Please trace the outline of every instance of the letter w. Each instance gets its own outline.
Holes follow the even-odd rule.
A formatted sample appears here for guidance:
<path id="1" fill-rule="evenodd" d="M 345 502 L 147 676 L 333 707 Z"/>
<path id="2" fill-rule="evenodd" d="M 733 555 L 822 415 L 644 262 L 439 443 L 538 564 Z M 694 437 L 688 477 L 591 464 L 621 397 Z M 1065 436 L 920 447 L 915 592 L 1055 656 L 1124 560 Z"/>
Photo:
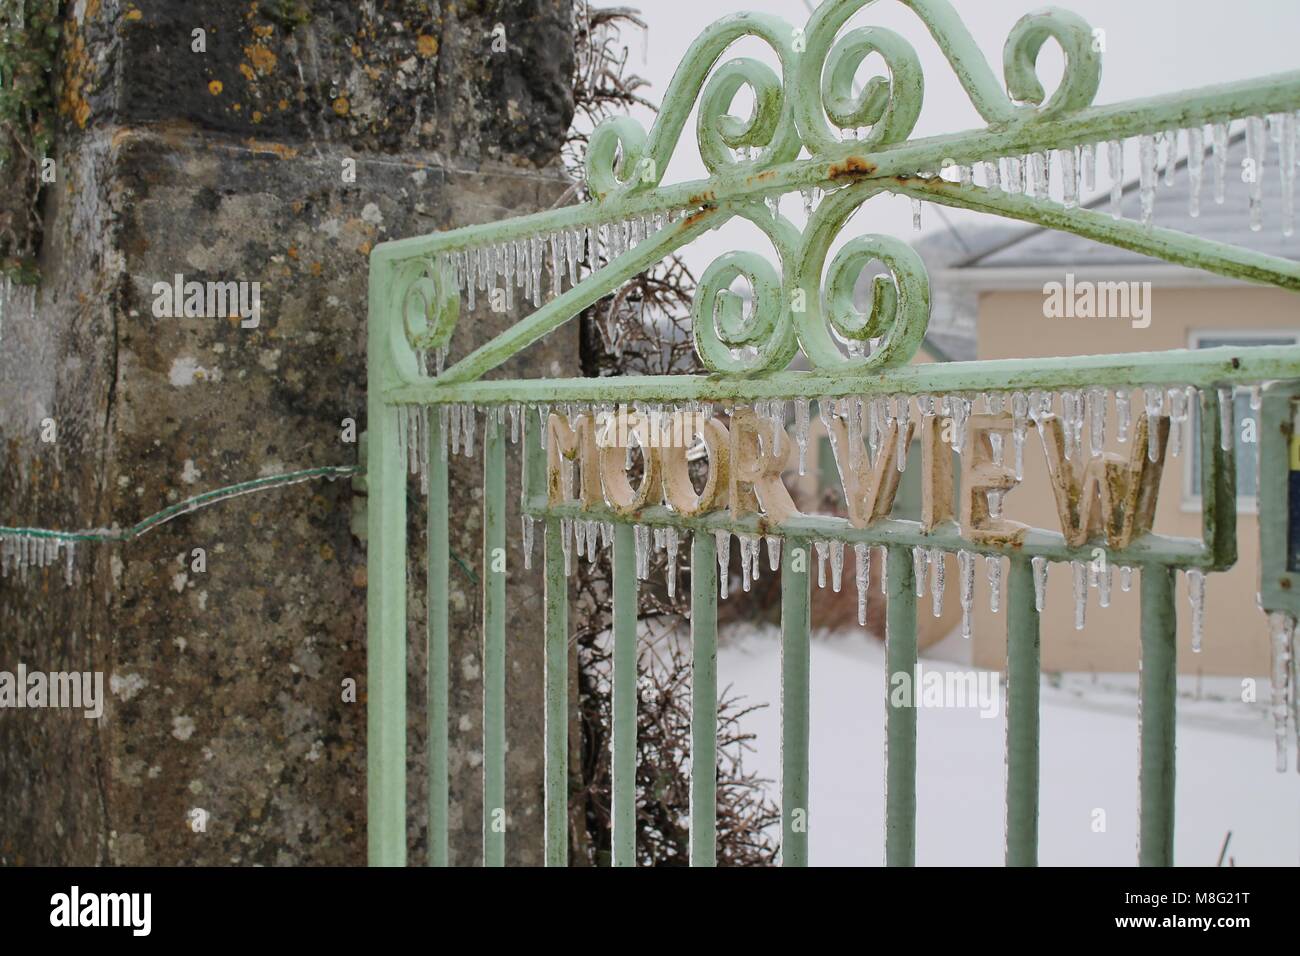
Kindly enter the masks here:
<path id="1" fill-rule="evenodd" d="M 1165 455 L 1170 420 L 1163 416 L 1156 418 L 1158 455 L 1153 463 L 1148 456 L 1148 416 L 1141 415 L 1131 436 L 1128 458 L 1110 453 L 1090 459 L 1086 464 L 1065 460 L 1063 427 L 1056 416 L 1045 416 L 1039 428 L 1063 534 L 1069 547 L 1077 547 L 1102 534 L 1111 548 L 1118 550 L 1128 547 L 1135 537 L 1151 530 Z"/>

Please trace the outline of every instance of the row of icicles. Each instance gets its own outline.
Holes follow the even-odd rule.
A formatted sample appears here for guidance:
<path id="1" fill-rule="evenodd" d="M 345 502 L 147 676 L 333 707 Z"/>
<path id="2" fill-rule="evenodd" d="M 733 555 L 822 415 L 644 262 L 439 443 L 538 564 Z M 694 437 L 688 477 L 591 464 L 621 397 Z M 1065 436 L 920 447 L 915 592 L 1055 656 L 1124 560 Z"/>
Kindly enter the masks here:
<path id="1" fill-rule="evenodd" d="M 537 308 L 542 305 L 548 284 L 552 299 L 563 293 L 565 280 L 573 287 L 582 282 L 584 270 L 592 273 L 684 217 L 692 210 L 667 210 L 647 213 L 618 221 L 558 230 L 543 234 L 438 254 L 437 260 L 441 274 L 452 274 L 468 309 L 473 311 L 479 294 L 491 300 L 501 292 L 506 311 L 514 309 L 514 297 L 517 290 Z M 435 354 L 435 372 L 441 375 L 447 358 L 446 348 L 438 348 Z"/>
<path id="2" fill-rule="evenodd" d="M 1113 219 L 1124 219 L 1125 143 L 1114 139 L 1099 145 L 1089 144 L 949 167 L 943 177 L 967 186 L 975 185 L 977 170 L 983 187 L 994 193 L 1022 194 L 1041 201 L 1053 201 L 1053 178 L 1059 168 L 1060 200 L 1066 209 L 1079 207 L 1081 197 L 1096 190 L 1098 163 L 1105 161 L 1111 185 L 1110 203 Z M 1175 185 L 1180 149 L 1184 156 L 1189 188 L 1189 215 L 1196 219 L 1200 214 L 1207 159 L 1212 168 L 1214 202 L 1220 205 L 1226 203 L 1231 122 L 1135 136 L 1139 165 L 1138 195 L 1141 223 L 1154 225 L 1157 185 Z M 1246 156 L 1241 175 L 1247 186 L 1251 230 L 1262 231 L 1264 220 L 1263 190 L 1266 176 L 1275 162 L 1281 186 L 1282 233 L 1289 237 L 1295 233 L 1295 185 L 1297 169 L 1297 125 L 1300 113 L 1287 112 L 1238 120 L 1243 125 Z M 921 200 L 913 198 L 913 227 L 921 229 Z M 811 211 L 815 192 L 805 191 L 805 208 Z M 934 173 L 918 173 L 925 178 L 933 178 Z"/>
<path id="3" fill-rule="evenodd" d="M 1132 428 L 1132 409 L 1137 402 L 1151 416 L 1170 416 L 1169 453 L 1180 455 L 1191 408 L 1199 404 L 1196 388 L 1156 386 L 1111 392 L 1100 388 L 1055 393 L 1040 391 L 982 394 L 985 413 L 1012 412 L 1012 449 L 1003 448 L 1001 434 L 989 433 L 993 462 L 1001 466 L 1011 454 L 1017 479 L 1023 479 L 1024 447 L 1030 425 L 1040 428 L 1058 406 L 1064 433 L 1066 458 L 1082 457 L 1086 451 L 1095 458 L 1103 451 L 1112 399 L 1117 416 L 1116 441 L 1127 442 Z M 952 449 L 961 452 L 975 401 L 967 395 L 902 395 L 879 398 L 855 397 L 819 400 L 817 409 L 828 430 L 832 416 L 846 421 L 852 465 L 858 467 L 869 452 L 873 462 L 892 423 L 899 422 L 898 470 L 905 471 L 909 449 L 902 446 L 914 402 L 920 414 L 937 414 L 952 419 Z M 421 488 L 427 493 L 426 463 L 429 453 L 429 407 L 397 406 L 399 449 L 405 468 L 421 479 Z M 810 426 L 810 399 L 755 401 L 753 412 L 774 422 L 779 442 L 792 404 L 800 476 L 806 473 Z M 473 455 L 479 409 L 471 405 L 438 405 L 442 453 Z M 1076 628 L 1083 629 L 1088 590 L 1096 588 L 1102 608 L 1110 605 L 1112 568 L 1072 561 Z M 573 549 L 595 561 L 598 536 L 606 546 L 612 539 L 612 525 L 594 520 L 564 519 L 561 523 L 567 574 Z M 934 549 L 914 549 L 918 595 L 931 566 L 935 613 L 939 613 L 944 585 L 942 562 Z M 637 415 L 658 415 L 666 432 L 668 416 L 685 413 L 692 422 L 713 414 L 713 404 L 692 402 L 679 406 L 633 404 Z M 1193 616 L 1193 649 L 1200 652 L 1203 634 L 1204 574 L 1188 568 L 1187 577 Z M 819 561 L 818 585 L 825 586 L 825 567 L 829 557 L 833 590 L 839 591 L 843 562 L 844 542 L 815 542 Z M 572 404 L 558 407 L 536 404 L 543 446 L 548 417 L 555 411 L 572 420 L 580 414 L 614 415 L 615 406 Z M 963 635 L 969 637 L 975 555 L 963 551 L 958 554 L 962 583 Z M 512 443 L 521 437 L 522 404 L 488 406 L 484 411 L 502 429 L 508 419 Z M 1231 450 L 1234 435 L 1233 388 L 1219 389 L 1222 449 Z M 655 547 L 668 553 L 670 590 L 675 588 L 678 530 L 670 527 L 654 529 Z M 739 535 L 745 591 L 758 573 L 758 538 Z M 993 610 L 998 608 L 1002 565 L 999 557 L 987 558 Z M 865 623 L 866 546 L 859 545 L 859 618 Z M 637 526 L 638 568 L 647 568 L 648 528 Z M 1040 611 L 1047 567 L 1046 559 L 1034 559 L 1037 600 Z M 1002 516 L 1004 491 L 989 491 L 990 516 Z M 723 567 L 729 554 L 729 532 L 718 532 L 718 560 Z M 532 552 L 532 518 L 525 515 L 523 532 L 526 563 Z M 1148 455 L 1153 462 L 1159 453 L 1157 429 L 1148 429 Z M 779 567 L 779 538 L 767 538 L 772 568 Z M 1121 588 L 1129 590 L 1132 569 L 1121 568 Z M 703 453 L 702 442 L 697 436 L 690 458 Z M 1259 409 L 1259 390 L 1251 391 L 1251 407 Z M 571 487 L 573 464 L 565 462 L 565 470 Z M 634 447 L 630 442 L 626 452 L 630 468 Z M 728 586 L 724 575 L 720 588 L 725 598 Z"/>
<path id="4" fill-rule="evenodd" d="M 26 581 L 28 568 L 42 569 L 60 564 L 58 552 L 63 551 L 63 564 L 65 581 L 70 587 L 74 580 L 76 540 L 20 534 L 0 534 L 0 577 L 8 577 L 14 573 L 20 581 Z"/>
<path id="5" fill-rule="evenodd" d="M 477 294 L 492 297 L 500 290 L 507 310 L 513 309 L 516 289 L 537 309 L 546 297 L 562 294 L 566 280 L 572 288 L 590 274 L 694 210 L 655 211 L 614 222 L 598 223 L 442 253 L 436 259 L 453 276 L 469 310 L 474 310 Z M 1289 237 L 1295 229 L 1295 184 L 1298 161 L 1297 132 L 1300 113 L 1288 112 L 1138 136 L 1140 221 L 1153 225 L 1157 184 L 1174 185 L 1180 152 L 1184 157 L 1189 187 L 1190 216 L 1199 217 L 1207 163 L 1211 166 L 1214 202 L 1225 203 L 1229 176 L 1228 155 L 1233 122 L 1243 126 L 1247 165 L 1241 173 L 1248 187 L 1250 227 L 1257 232 L 1263 228 L 1265 176 L 1276 165 L 1281 184 L 1282 230 Z M 1115 219 L 1124 219 L 1125 143 L 1117 140 L 946 167 L 939 175 L 964 185 L 980 185 L 994 193 L 1020 194 L 1051 202 L 1054 177 L 1059 179 L 1061 201 L 1066 209 L 1078 207 L 1081 196 L 1096 190 L 1098 164 L 1105 162 L 1111 183 L 1111 210 Z M 818 186 L 801 189 L 805 215 L 811 216 L 824 192 Z M 920 229 L 922 201 L 913 197 L 914 226 Z M 744 147 L 736 154 L 742 159 L 759 158 L 761 150 Z M 434 362 L 440 375 L 447 357 L 445 349 L 438 349 Z M 774 216 L 780 212 L 780 196 L 765 198 Z M 934 172 L 918 172 L 919 177 L 933 178 Z M 857 131 L 845 130 L 847 140 Z"/>

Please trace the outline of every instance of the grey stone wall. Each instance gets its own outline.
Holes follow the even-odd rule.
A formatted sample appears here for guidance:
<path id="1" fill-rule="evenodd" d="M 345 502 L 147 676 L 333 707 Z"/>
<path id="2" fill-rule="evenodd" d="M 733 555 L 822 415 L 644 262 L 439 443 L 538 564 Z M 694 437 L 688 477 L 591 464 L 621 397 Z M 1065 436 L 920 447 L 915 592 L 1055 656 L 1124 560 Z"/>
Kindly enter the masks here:
<path id="1" fill-rule="evenodd" d="M 42 285 L 30 316 L 12 296 L 0 332 L 0 524 L 68 528 L 130 523 L 192 494 L 264 475 L 358 461 L 358 446 L 341 440 L 345 418 L 364 426 L 366 259 L 375 242 L 534 211 L 558 201 L 566 186 L 554 160 L 571 118 L 569 0 L 208 2 L 79 0 L 70 6 L 60 71 L 59 181 L 47 193 Z M 365 862 L 365 543 L 353 535 L 364 500 L 348 482 L 320 482 L 249 495 L 178 519 L 127 545 L 83 544 L 71 588 L 54 569 L 0 582 L 0 669 L 105 670 L 114 690 L 99 722 L 57 711 L 0 711 L 0 863 L 355 864 Z M 512 863 L 540 861 L 540 582 L 512 575 L 507 771 Z M 453 563 L 453 861 L 473 863 L 479 850 L 481 693 L 477 587 Z M 423 502 L 411 486 L 410 861 L 424 861 Z M 179 274 L 188 280 L 260 282 L 261 324 L 245 329 L 238 318 L 155 318 L 153 285 Z M 452 548 L 468 569 L 479 563 L 481 460 L 454 461 Z M 506 375 L 576 374 L 577 330 L 564 329 L 512 362 Z M 461 317 L 452 352 L 461 355 L 521 317 L 481 311 Z M 507 51 L 490 51 L 494 24 L 506 27 Z M 58 442 L 38 440 L 44 418 L 58 422 Z M 346 677 L 361 687 L 356 704 L 341 699 Z M 209 814 L 205 833 L 189 826 L 194 808 Z M 192 569 L 193 548 L 206 551 L 206 571 Z M 517 501 L 518 478 L 512 453 L 509 500 Z M 192 50 L 196 28 L 205 30 L 206 53 Z"/>

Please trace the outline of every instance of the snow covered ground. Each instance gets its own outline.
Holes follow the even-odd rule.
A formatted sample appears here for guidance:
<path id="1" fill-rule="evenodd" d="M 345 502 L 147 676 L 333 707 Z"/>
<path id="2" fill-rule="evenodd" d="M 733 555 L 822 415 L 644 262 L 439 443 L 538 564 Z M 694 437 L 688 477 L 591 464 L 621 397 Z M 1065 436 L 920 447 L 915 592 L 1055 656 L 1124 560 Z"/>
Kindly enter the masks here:
<path id="1" fill-rule="evenodd" d="M 1136 683 L 1132 675 L 1103 678 L 1046 679 L 1042 688 L 1040 858 L 1042 865 L 1134 865 L 1136 858 L 1138 741 Z M 1300 865 L 1300 774 L 1275 772 L 1272 730 L 1262 706 L 1248 707 L 1234 700 L 1191 699 L 1179 698 L 1175 860 L 1182 865 L 1214 865 L 1226 833 L 1232 832 L 1228 855 L 1239 865 Z M 883 646 L 860 633 L 847 632 L 813 638 L 811 653 L 810 861 L 814 865 L 880 865 L 883 861 L 884 685 Z M 921 865 L 999 865 L 1004 858 L 1004 699 L 995 719 L 981 718 L 979 708 L 921 709 L 918 721 L 917 862 Z M 778 803 L 780 767 L 780 659 L 778 631 L 745 629 L 725 635 L 719 650 L 719 685 L 768 706 L 749 716 L 747 726 L 758 738 L 744 765 L 771 780 L 770 794 Z M 1240 685 L 1235 681 L 1201 689 L 1230 699 Z M 962 669 L 960 665 L 926 659 L 922 666 L 932 670 Z M 1096 831 L 1097 810 L 1104 811 L 1104 831 Z M 1260 698 L 1267 703 L 1267 682 L 1260 685 Z"/>

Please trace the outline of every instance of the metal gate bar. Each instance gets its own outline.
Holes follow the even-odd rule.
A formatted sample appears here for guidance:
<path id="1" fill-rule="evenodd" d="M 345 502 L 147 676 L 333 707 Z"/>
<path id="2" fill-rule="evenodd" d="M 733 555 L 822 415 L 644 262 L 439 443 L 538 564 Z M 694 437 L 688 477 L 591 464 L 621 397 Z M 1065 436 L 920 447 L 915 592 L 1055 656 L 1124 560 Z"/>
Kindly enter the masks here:
<path id="1" fill-rule="evenodd" d="M 631 867 L 636 865 L 636 825 L 637 647 L 638 597 L 637 572 L 632 525 L 620 524 L 614 528 L 613 557 L 613 614 L 612 733 L 612 859 L 614 867 Z"/>
<path id="2" fill-rule="evenodd" d="M 690 865 L 704 867 L 716 865 L 716 809 L 717 751 L 717 611 L 718 575 L 715 538 L 708 534 L 697 534 L 692 537 L 691 556 L 691 618 L 692 664 L 691 683 Z"/>
<path id="3" fill-rule="evenodd" d="M 1031 561 L 1023 557 L 1012 557 L 1007 586 L 1008 641 L 1007 664 L 1006 751 L 1007 768 L 1006 813 L 1006 862 L 1008 866 L 1032 866 L 1037 865 L 1039 788 L 1039 701 L 1041 677 L 1039 615 L 1037 611 Z"/>
<path id="4" fill-rule="evenodd" d="M 427 634 L 428 816 L 429 866 L 447 866 L 449 861 L 448 835 L 449 817 L 449 577 L 448 460 L 442 451 L 443 425 L 435 408 L 429 416 L 427 531 Z"/>
<path id="5" fill-rule="evenodd" d="M 887 582 L 886 667 L 886 707 L 885 860 L 889 866 L 912 866 L 915 862 L 917 705 L 916 671 L 917 655 L 915 576 L 910 548 L 898 546 L 887 547 L 885 574 Z M 906 700 L 901 704 L 895 705 L 893 682 L 897 674 L 906 680 Z"/>

